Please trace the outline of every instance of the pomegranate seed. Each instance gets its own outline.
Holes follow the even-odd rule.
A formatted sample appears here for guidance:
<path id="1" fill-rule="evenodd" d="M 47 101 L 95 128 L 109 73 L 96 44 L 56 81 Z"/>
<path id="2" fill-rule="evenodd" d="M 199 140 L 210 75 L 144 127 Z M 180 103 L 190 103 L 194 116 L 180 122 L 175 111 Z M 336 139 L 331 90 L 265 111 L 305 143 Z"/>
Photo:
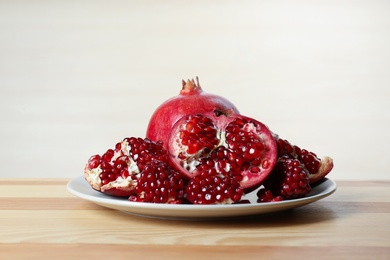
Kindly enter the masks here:
<path id="1" fill-rule="evenodd" d="M 250 171 L 253 173 L 259 173 L 260 172 L 260 168 L 257 166 L 252 166 L 251 168 L 250 166 Z"/>
<path id="2" fill-rule="evenodd" d="M 88 167 L 91 169 L 97 168 L 100 164 L 101 157 L 100 156 L 100 155 L 94 155 L 93 157 L 92 155 L 88 161 Z"/>
<path id="3" fill-rule="evenodd" d="M 130 176 L 129 171 L 127 168 L 125 168 L 121 170 L 120 175 L 123 177 L 121 178 L 126 178 Z"/>
<path id="4" fill-rule="evenodd" d="M 101 181 L 102 185 L 105 185 L 109 183 L 110 182 L 109 179 L 102 179 Z"/>
<path id="5" fill-rule="evenodd" d="M 110 162 L 112 158 L 114 155 L 114 150 L 110 149 L 104 154 L 103 153 L 102 159 L 107 162 Z"/>

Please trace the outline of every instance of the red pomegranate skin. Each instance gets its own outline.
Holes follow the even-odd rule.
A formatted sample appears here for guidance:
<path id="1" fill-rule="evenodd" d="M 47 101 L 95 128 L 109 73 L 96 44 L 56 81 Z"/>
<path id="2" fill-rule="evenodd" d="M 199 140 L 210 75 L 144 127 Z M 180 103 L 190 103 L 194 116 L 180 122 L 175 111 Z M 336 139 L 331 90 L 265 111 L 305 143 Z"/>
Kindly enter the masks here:
<path id="1" fill-rule="evenodd" d="M 171 98 L 162 103 L 155 111 L 152 115 L 147 128 L 146 137 L 155 142 L 162 141 L 164 149 L 169 149 L 167 144 L 172 127 L 179 119 L 186 115 L 209 112 L 217 110 L 224 111 L 232 110 L 234 113 L 239 114 L 238 110 L 234 104 L 225 98 L 221 96 L 204 92 L 199 84 L 198 77 L 196 83 L 194 80 L 182 81 L 182 89 L 178 95 Z"/>

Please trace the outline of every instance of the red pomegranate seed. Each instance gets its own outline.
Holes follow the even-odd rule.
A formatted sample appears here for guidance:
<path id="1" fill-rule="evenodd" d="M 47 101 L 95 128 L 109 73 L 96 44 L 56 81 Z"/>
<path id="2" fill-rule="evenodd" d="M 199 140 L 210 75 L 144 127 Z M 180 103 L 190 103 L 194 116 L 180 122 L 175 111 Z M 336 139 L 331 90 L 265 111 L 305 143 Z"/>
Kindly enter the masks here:
<path id="1" fill-rule="evenodd" d="M 91 169 L 97 168 L 100 164 L 101 156 L 99 155 L 94 155 L 93 157 L 92 155 L 88 161 L 88 167 Z"/>

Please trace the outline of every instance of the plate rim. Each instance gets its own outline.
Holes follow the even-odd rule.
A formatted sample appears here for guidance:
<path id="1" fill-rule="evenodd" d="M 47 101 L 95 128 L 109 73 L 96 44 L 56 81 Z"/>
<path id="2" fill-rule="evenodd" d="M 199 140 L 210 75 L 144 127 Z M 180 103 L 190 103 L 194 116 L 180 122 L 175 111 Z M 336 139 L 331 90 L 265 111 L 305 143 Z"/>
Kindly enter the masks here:
<path id="1" fill-rule="evenodd" d="M 148 217 L 167 218 L 195 218 L 193 219 L 237 216 L 252 215 L 268 213 L 303 206 L 314 202 L 324 198 L 334 193 L 337 189 L 337 183 L 327 177 L 320 183 L 313 188 L 311 193 L 319 188 L 320 192 L 301 198 L 276 202 L 253 203 L 247 204 L 230 204 L 208 205 L 180 204 L 164 204 L 140 202 L 132 202 L 125 198 L 114 197 L 99 192 L 93 189 L 84 178 L 84 175 L 72 178 L 67 184 L 67 190 L 72 194 L 82 199 L 86 200 L 104 207 L 122 211 L 126 213 Z M 88 193 L 86 193 L 76 187 L 81 185 L 85 189 L 89 188 Z"/>

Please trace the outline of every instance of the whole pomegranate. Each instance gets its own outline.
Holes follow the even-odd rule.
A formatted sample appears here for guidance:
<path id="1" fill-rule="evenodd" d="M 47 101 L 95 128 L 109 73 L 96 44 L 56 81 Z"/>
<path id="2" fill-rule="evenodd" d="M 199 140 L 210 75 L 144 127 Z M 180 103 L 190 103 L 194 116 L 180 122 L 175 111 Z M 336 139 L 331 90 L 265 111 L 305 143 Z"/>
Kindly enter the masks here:
<path id="1" fill-rule="evenodd" d="M 211 112 L 217 110 L 224 112 L 228 110 L 232 110 L 236 113 L 238 113 L 237 108 L 230 101 L 223 97 L 216 95 L 204 92 L 199 83 L 198 77 L 196 77 L 196 83 L 194 80 L 182 81 L 182 89 L 178 95 L 167 100 L 160 105 L 155 111 L 151 117 L 147 128 L 146 137 L 153 141 L 162 141 L 164 149 L 167 149 L 168 138 L 172 127 L 176 121 L 186 115 L 197 113 Z"/>
<path id="2" fill-rule="evenodd" d="M 211 177 L 218 176 L 232 178 L 238 182 L 241 188 L 247 191 L 259 186 L 268 175 L 276 163 L 277 155 L 277 148 L 276 143 L 272 135 L 267 126 L 252 118 L 237 114 L 232 110 L 224 111 L 214 110 L 213 112 L 201 113 L 184 116 L 173 126 L 168 143 L 168 150 L 171 162 L 174 168 L 190 179 L 199 176 L 205 172 L 212 172 Z"/>

